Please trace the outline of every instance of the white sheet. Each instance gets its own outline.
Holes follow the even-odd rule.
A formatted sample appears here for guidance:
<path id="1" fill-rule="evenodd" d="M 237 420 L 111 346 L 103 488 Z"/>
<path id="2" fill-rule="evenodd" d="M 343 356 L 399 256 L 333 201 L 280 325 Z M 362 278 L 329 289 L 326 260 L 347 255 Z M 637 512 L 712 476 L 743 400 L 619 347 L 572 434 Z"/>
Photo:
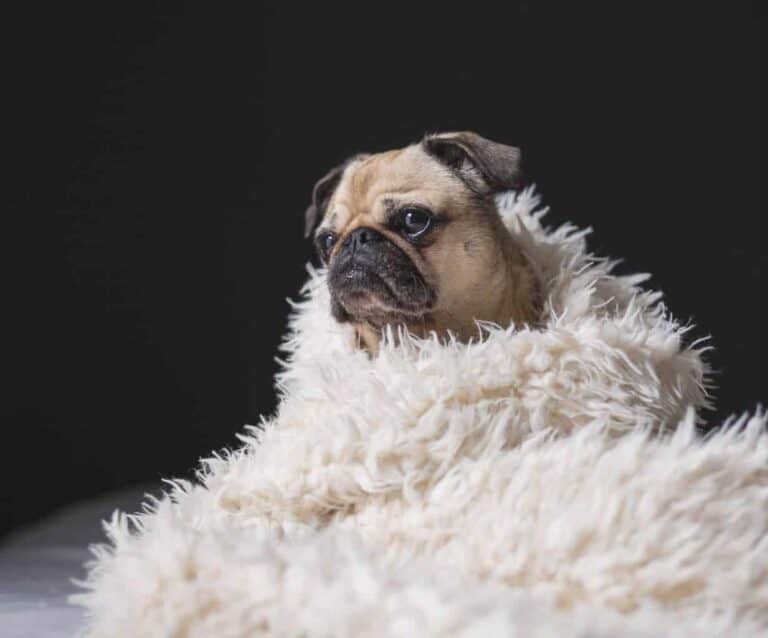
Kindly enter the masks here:
<path id="1" fill-rule="evenodd" d="M 67 597 L 77 589 L 70 580 L 84 576 L 82 565 L 89 558 L 88 544 L 104 540 L 100 524 L 116 507 L 126 511 L 137 510 L 145 493 L 157 487 L 156 485 L 140 485 L 62 509 L 38 524 L 15 534 L 0 546 L 0 638 L 72 638 L 77 636 L 83 620 L 83 609 L 67 604 Z"/>

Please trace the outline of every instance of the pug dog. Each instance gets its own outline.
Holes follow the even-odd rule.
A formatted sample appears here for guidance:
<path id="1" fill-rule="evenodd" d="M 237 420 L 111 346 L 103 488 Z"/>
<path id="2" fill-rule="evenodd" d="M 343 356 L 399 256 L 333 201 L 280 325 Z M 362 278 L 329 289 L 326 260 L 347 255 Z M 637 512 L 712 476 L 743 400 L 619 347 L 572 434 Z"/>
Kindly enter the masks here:
<path id="1" fill-rule="evenodd" d="M 442 341 L 452 337 L 464 343 L 481 335 L 478 321 L 507 326 L 534 325 L 538 318 L 538 284 L 532 267 L 501 220 L 496 207 L 495 194 L 521 186 L 520 149 L 496 143 L 469 131 L 428 135 L 420 142 L 395 151 L 354 156 L 325 175 L 314 187 L 305 220 L 305 236 L 312 237 L 326 270 L 333 318 L 354 326 L 359 345 L 375 357 L 385 327 L 402 328 L 422 339 L 434 334 Z"/>

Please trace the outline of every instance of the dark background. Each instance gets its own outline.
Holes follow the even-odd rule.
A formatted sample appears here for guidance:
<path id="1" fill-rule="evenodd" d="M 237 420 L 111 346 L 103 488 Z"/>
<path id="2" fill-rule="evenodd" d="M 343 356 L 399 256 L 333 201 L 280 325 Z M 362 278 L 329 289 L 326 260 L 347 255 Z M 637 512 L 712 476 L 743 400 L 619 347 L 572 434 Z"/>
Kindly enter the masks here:
<path id="1" fill-rule="evenodd" d="M 28 6 L 26 15 L 5 16 L 4 147 L 13 168 L 5 173 L 9 219 L 4 314 L 10 321 L 5 357 L 11 377 L 4 406 L 0 533 L 34 519 L 63 504 L 133 482 L 186 474 L 212 449 L 234 444 L 240 426 L 274 410 L 273 361 L 288 310 L 285 300 L 299 289 L 312 248 L 302 238 L 302 216 L 313 184 L 326 170 L 354 152 L 385 150 L 417 140 L 427 131 L 467 129 L 523 148 L 528 171 L 553 209 L 549 222 L 595 226 L 594 250 L 625 259 L 624 271 L 650 271 L 676 316 L 699 325 L 692 336 L 713 335 L 712 363 L 719 371 L 718 411 L 713 420 L 768 400 L 763 371 L 768 345 L 763 308 L 768 262 L 762 225 L 766 212 L 766 102 L 760 92 L 768 77 L 764 11 L 724 1 L 691 10 L 626 6 L 512 1 L 501 3 L 446 4 L 366 2 L 344 5 L 281 2 L 219 3 L 67 3 Z"/>

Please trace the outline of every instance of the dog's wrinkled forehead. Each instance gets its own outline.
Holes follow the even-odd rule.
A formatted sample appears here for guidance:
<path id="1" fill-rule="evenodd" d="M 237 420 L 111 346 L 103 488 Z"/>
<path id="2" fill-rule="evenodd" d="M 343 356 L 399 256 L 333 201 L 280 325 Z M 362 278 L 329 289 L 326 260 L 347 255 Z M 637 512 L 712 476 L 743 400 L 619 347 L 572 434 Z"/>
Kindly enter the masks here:
<path id="1" fill-rule="evenodd" d="M 418 144 L 401 149 L 378 154 L 355 157 L 344 169 L 337 186 L 327 205 L 319 230 L 332 230 L 341 236 L 360 226 L 384 224 L 392 209 L 407 205 L 421 206 L 441 215 L 455 214 L 474 197 L 472 191 L 454 177 L 448 169 L 433 159 Z"/>
<path id="2" fill-rule="evenodd" d="M 381 219 L 384 208 L 406 204 L 425 207 L 440 215 L 448 215 L 447 204 L 459 204 L 463 202 L 485 200 L 495 193 L 520 186 L 521 181 L 520 152 L 517 148 L 493 142 L 470 131 L 427 135 L 420 143 L 398 150 L 374 155 L 356 156 L 331 170 L 314 185 L 312 200 L 305 213 L 305 236 L 309 237 L 319 224 L 338 233 L 343 232 L 357 217 L 362 223 L 364 214 L 370 216 L 369 222 Z M 333 205 L 329 215 L 329 203 Z"/>

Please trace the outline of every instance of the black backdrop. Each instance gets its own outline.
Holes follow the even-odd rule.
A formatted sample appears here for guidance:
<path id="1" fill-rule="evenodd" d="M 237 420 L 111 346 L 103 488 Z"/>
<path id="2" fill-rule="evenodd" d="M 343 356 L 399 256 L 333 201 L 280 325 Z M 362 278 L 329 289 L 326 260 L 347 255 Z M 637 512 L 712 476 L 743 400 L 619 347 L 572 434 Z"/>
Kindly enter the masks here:
<path id="1" fill-rule="evenodd" d="M 766 168 L 763 85 L 766 81 L 764 15 L 740 13 L 725 0 L 692 10 L 613 3 L 610 7 L 511 0 L 504 3 L 359 3 L 65 3 L 28 7 L 26 15 L 6 16 L 5 148 L 13 165 L 5 192 L 11 217 L 3 314 L 11 320 L 5 357 L 11 375 L 3 437 L 2 530 L 6 531 L 66 503 L 133 482 L 189 473 L 200 456 L 233 442 L 240 426 L 274 410 L 273 361 L 288 309 L 285 298 L 297 293 L 312 249 L 301 238 L 303 210 L 316 177 L 352 152 L 384 150 L 416 140 L 426 131 L 468 129 L 523 148 L 529 173 L 553 209 L 549 221 L 594 226 L 593 247 L 600 253 L 625 258 L 624 271 L 650 271 L 676 316 L 699 325 L 693 336 L 713 335 L 712 363 L 719 369 L 718 416 L 747 409 L 768 398 L 762 372 L 768 349 L 763 310 L 768 258 L 760 225 L 767 210 L 763 186 Z"/>

